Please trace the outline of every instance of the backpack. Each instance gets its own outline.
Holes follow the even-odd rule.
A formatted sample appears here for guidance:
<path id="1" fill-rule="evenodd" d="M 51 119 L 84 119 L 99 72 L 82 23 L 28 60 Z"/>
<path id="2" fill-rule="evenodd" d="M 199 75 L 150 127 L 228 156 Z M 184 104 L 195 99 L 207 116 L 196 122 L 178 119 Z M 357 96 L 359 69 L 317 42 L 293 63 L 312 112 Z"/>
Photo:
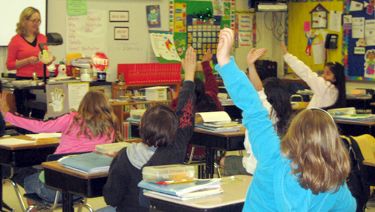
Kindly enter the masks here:
<path id="1" fill-rule="evenodd" d="M 362 164 L 364 159 L 358 144 L 356 140 L 351 137 L 342 136 L 342 140 L 347 148 L 348 150 L 351 162 L 351 170 L 347 179 L 347 183 L 348 187 L 351 192 L 353 197 L 355 198 L 357 203 L 357 207 L 356 212 L 365 212 L 366 204 L 370 196 L 370 186 L 368 180 L 368 174 L 366 166 Z"/>

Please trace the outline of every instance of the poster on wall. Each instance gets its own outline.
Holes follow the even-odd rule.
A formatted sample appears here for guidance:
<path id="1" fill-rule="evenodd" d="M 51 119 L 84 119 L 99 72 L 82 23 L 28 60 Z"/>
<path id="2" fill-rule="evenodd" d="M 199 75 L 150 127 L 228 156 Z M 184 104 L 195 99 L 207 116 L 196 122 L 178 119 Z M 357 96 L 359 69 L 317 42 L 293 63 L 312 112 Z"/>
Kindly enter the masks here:
<path id="1" fill-rule="evenodd" d="M 364 76 L 367 78 L 375 79 L 375 49 L 370 49 L 372 50 L 368 50 L 365 55 L 365 65 L 364 63 L 365 72 Z"/>
<path id="2" fill-rule="evenodd" d="M 156 57 L 159 58 L 170 61 L 181 61 L 181 59 L 178 54 L 175 47 L 174 42 L 173 35 L 167 32 L 153 32 L 155 33 L 150 33 L 150 36 L 152 48 Z"/>
<path id="3" fill-rule="evenodd" d="M 147 22 L 149 28 L 157 28 L 161 27 L 160 12 L 160 5 L 148 5 L 147 7 L 146 5 Z"/>
<path id="4" fill-rule="evenodd" d="M 366 46 L 375 46 L 375 19 L 371 19 L 373 20 L 365 20 L 365 36 Z"/>
<path id="5" fill-rule="evenodd" d="M 246 13 L 242 14 L 238 14 L 237 16 L 238 22 L 237 20 L 238 28 L 237 26 L 238 32 L 238 45 L 241 46 L 252 46 L 252 25 L 253 25 L 252 21 L 252 17 L 250 14 Z"/>
<path id="6" fill-rule="evenodd" d="M 184 3 L 175 3 L 174 23 L 174 32 L 186 32 L 186 4 Z"/>

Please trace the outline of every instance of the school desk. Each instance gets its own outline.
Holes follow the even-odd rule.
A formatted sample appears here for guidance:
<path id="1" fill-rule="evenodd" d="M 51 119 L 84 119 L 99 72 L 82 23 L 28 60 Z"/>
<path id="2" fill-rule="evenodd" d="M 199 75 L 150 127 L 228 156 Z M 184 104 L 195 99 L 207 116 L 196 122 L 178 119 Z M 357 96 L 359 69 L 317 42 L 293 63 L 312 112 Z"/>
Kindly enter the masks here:
<path id="1" fill-rule="evenodd" d="M 222 177 L 222 187 L 224 191 L 223 193 L 216 195 L 210 196 L 203 198 L 195 199 L 184 201 L 179 200 L 161 196 L 154 193 L 149 193 L 145 192 L 144 195 L 149 198 L 150 202 L 150 207 L 157 210 L 164 211 L 187 211 L 191 212 L 206 211 L 240 211 L 242 210 L 247 191 L 252 179 L 252 176 L 239 175 L 228 177 Z"/>
<path id="2" fill-rule="evenodd" d="M 245 149 L 243 144 L 245 135 L 245 128 L 242 127 L 240 131 L 232 132 L 213 132 L 206 130 L 195 128 L 194 133 L 189 143 L 193 145 L 204 146 L 206 150 L 206 178 L 212 178 L 214 173 L 214 166 L 215 154 L 217 150 L 232 151 Z"/>
<path id="3" fill-rule="evenodd" d="M 374 136 L 375 136 L 375 121 L 355 120 L 349 120 L 335 119 L 335 121 L 341 131 L 341 133 L 345 135 L 349 135 L 356 136 L 364 134 L 370 134 Z"/>
<path id="4" fill-rule="evenodd" d="M 107 179 L 108 173 L 103 173 L 87 174 L 71 169 L 62 166 L 59 162 L 55 161 L 51 161 L 42 163 L 45 173 L 45 184 L 62 191 L 62 198 L 63 206 L 62 210 L 65 212 L 74 212 L 73 206 L 73 202 L 72 198 L 73 194 L 78 194 L 89 198 L 94 197 L 102 196 L 102 190 Z"/>
<path id="5" fill-rule="evenodd" d="M 32 142 L 27 144 L 12 145 L 8 145 L 0 144 L 0 179 L 3 179 L 2 172 L 2 165 L 9 165 L 13 167 L 26 167 L 39 164 L 45 161 L 48 155 L 53 153 L 57 147 L 59 142 L 59 138 L 46 138 L 42 139 L 38 139 L 36 142 Z M 28 140 L 31 140 L 31 138 L 26 136 L 14 136 L 10 138 L 16 138 Z M 0 195 L 1 201 L 2 199 L 2 184 L 0 187 Z M 0 211 L 2 208 L 2 201 L 0 202 Z M 11 137 L 6 137 L 1 139 L 5 139 Z"/>

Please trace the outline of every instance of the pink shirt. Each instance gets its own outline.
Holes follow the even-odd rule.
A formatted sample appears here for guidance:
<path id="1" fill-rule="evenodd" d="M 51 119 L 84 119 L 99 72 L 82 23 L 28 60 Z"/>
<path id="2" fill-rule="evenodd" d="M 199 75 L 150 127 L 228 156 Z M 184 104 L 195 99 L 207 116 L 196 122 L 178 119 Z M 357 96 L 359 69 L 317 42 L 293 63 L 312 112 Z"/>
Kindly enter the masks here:
<path id="1" fill-rule="evenodd" d="M 114 140 L 114 131 L 109 139 L 107 136 L 89 138 L 84 135 L 77 136 L 79 130 L 79 126 L 72 126 L 68 133 L 69 126 L 72 124 L 74 116 L 78 114 L 74 112 L 59 117 L 53 120 L 45 121 L 30 119 L 18 116 L 8 112 L 5 116 L 5 120 L 18 127 L 20 127 L 36 133 L 61 132 L 62 134 L 60 141 L 60 143 L 55 152 L 55 154 L 69 153 L 80 152 L 90 152 L 95 150 L 95 146 L 99 144 L 110 143 Z"/>
<path id="2" fill-rule="evenodd" d="M 47 38 L 42 34 L 38 34 L 37 38 L 37 44 L 35 47 L 29 44 L 21 35 L 17 34 L 11 40 L 8 46 L 8 50 L 7 67 L 8 70 L 12 70 L 16 69 L 16 60 L 21 60 L 33 56 L 37 57 L 40 51 L 39 46 L 40 43 L 47 43 Z M 39 63 L 25 65 L 17 69 L 16 76 L 23 77 L 32 77 L 33 72 L 36 72 L 38 77 L 43 77 L 43 65 L 40 61 Z M 47 70 L 47 77 L 49 73 Z"/>

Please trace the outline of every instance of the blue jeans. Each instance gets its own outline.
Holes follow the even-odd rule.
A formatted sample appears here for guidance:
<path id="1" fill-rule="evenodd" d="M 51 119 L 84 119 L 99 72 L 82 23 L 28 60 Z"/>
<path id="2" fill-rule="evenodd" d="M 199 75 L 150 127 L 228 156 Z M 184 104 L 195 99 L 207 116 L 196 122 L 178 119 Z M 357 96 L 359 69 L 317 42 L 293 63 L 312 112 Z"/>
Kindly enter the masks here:
<path id="1" fill-rule="evenodd" d="M 40 198 L 47 202 L 52 203 L 54 202 L 57 190 L 47 187 L 44 183 L 39 180 L 39 172 L 36 173 L 29 176 L 24 179 L 24 188 L 27 194 L 28 193 L 33 193 L 37 194 Z M 76 195 L 73 196 L 73 201 L 83 197 Z M 62 202 L 62 196 L 60 193 L 59 197 L 58 202 Z"/>
<path id="2" fill-rule="evenodd" d="M 108 205 L 109 206 L 103 207 L 105 208 L 101 208 L 97 210 L 95 211 L 97 212 L 116 212 L 116 208 Z"/>

